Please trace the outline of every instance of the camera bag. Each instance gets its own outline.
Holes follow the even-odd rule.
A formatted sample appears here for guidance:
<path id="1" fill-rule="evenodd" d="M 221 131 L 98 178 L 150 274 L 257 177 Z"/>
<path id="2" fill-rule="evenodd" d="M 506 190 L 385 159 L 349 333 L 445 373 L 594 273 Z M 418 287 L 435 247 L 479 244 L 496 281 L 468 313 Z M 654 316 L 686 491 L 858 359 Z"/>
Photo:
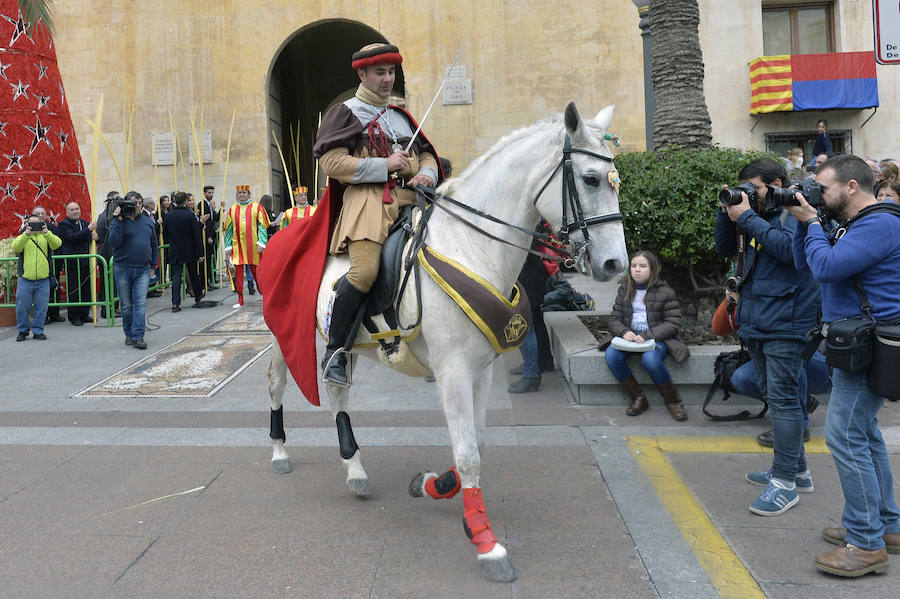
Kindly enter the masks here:
<path id="1" fill-rule="evenodd" d="M 841 319 L 833 322 L 828 325 L 826 337 L 826 363 L 830 366 L 851 373 L 861 373 L 867 371 L 872 363 L 875 328 L 875 324 L 870 316 L 860 316 Z"/>
<path id="2" fill-rule="evenodd" d="M 868 380 L 871 391 L 876 394 L 891 400 L 900 400 L 900 380 L 898 380 L 898 369 L 900 369 L 900 324 L 888 324 L 878 323 L 875 328 L 874 335 L 873 358 Z"/>
<path id="3" fill-rule="evenodd" d="M 764 400 L 762 410 L 753 416 L 748 410 L 743 410 L 737 413 L 729 415 L 719 415 L 711 413 L 707 408 L 715 398 L 719 390 L 723 391 L 722 401 L 728 401 L 732 393 L 738 393 L 732 383 L 732 378 L 736 370 L 750 361 L 750 353 L 742 346 L 739 350 L 728 352 L 721 352 L 716 358 L 714 365 L 714 379 L 708 390 L 702 408 L 703 414 L 715 421 L 724 422 L 760 418 L 765 414 L 769 406 Z"/>

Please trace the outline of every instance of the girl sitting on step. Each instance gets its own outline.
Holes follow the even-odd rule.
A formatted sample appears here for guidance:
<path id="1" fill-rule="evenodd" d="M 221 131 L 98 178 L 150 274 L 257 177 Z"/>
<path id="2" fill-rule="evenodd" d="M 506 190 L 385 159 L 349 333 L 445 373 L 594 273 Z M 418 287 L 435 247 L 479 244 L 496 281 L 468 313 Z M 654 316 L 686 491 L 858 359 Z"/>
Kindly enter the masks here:
<path id="1" fill-rule="evenodd" d="M 666 282 L 659 278 L 661 266 L 658 259 L 652 252 L 641 250 L 632 255 L 628 274 L 619 289 L 608 323 L 609 334 L 600 344 L 600 350 L 605 350 L 606 363 L 615 377 L 632 400 L 625 413 L 634 417 L 649 408 L 648 400 L 627 363 L 629 357 L 640 354 L 641 362 L 658 389 L 669 412 L 675 420 L 682 421 L 688 418 L 677 390 L 664 363 L 664 358 L 669 354 L 677 362 L 684 362 L 689 356 L 688 346 L 679 338 L 682 323 L 681 307 L 675 292 Z M 614 336 L 639 345 L 650 340 L 655 340 L 655 348 L 649 350 L 637 347 L 635 352 L 610 346 Z M 617 344 L 621 347 L 629 344 Z"/>

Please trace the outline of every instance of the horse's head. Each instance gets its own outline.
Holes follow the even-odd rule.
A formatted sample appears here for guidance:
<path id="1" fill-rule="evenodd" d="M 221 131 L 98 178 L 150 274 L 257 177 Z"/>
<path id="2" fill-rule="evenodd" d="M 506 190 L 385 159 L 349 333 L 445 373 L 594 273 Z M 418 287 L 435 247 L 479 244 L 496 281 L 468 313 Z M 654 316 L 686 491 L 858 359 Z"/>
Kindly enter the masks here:
<path id="1" fill-rule="evenodd" d="M 563 207 L 556 193 L 543 193 L 536 205 L 538 211 L 577 248 L 582 249 L 578 266 L 585 272 L 590 264 L 590 272 L 595 279 L 608 280 L 624 270 L 628 263 L 625 241 L 618 200 L 619 178 L 613 162 L 613 156 L 604 139 L 612 119 L 614 106 L 605 107 L 593 120 L 583 121 L 573 102 L 566 107 L 564 118 L 567 141 L 563 148 L 562 163 L 559 172 L 563 189 Z"/>

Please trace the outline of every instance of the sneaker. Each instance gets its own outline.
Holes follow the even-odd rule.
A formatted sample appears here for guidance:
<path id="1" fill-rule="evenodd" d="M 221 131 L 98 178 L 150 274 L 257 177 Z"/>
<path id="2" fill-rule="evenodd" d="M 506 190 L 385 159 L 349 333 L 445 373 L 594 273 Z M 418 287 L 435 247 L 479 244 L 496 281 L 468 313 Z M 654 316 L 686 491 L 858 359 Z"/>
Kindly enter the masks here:
<path id="1" fill-rule="evenodd" d="M 27 339 L 29 335 L 28 331 L 24 332 L 19 332 L 16 338 L 17 343 L 18 342 L 23 341 Z"/>
<path id="2" fill-rule="evenodd" d="M 79 319 L 74 319 L 76 320 L 72 320 L 71 323 L 74 326 L 83 326 L 84 324 L 84 322 L 83 321 Z"/>
<path id="3" fill-rule="evenodd" d="M 35 334 L 33 338 L 36 340 L 46 340 L 47 338 L 47 336 L 45 334 L 41 333 L 39 334 Z"/>
<path id="4" fill-rule="evenodd" d="M 776 516 L 783 513 L 795 505 L 799 502 L 799 494 L 797 488 L 789 489 L 779 479 L 770 479 L 765 488 L 758 498 L 749 506 L 750 511 L 755 514 L 763 516 Z"/>
<path id="5" fill-rule="evenodd" d="M 794 479 L 798 492 L 803 493 L 810 493 L 814 491 L 814 486 L 810 472 L 808 470 L 797 474 Z M 766 486 L 772 478 L 772 474 L 771 469 L 765 471 L 748 473 L 744 479 L 751 484 L 758 486 Z"/>
<path id="6" fill-rule="evenodd" d="M 181 311 L 181 307 L 176 305 L 177 306 L 172 306 L 171 311 L 174 313 L 180 312 Z"/>
<path id="7" fill-rule="evenodd" d="M 138 338 L 133 340 L 133 345 L 135 348 L 143 350 L 147 348 L 147 344 L 144 342 L 143 338 Z"/>
<path id="8" fill-rule="evenodd" d="M 134 339 L 133 339 L 130 337 L 126 337 L 125 340 L 125 345 L 128 346 L 133 346 L 134 344 Z"/>
<path id="9" fill-rule="evenodd" d="M 756 438 L 757 442 L 762 446 L 771 448 L 774 447 L 774 430 L 770 428 L 770 430 L 760 434 Z M 811 437 L 809 429 L 805 428 L 803 435 L 803 439 L 804 443 L 809 442 Z"/>
<path id="10" fill-rule="evenodd" d="M 249 289 L 249 293 L 250 295 L 254 295 L 256 294 L 256 290 L 254 287 L 250 287 Z"/>
<path id="11" fill-rule="evenodd" d="M 236 303 L 231 307 L 234 309 L 238 309 L 242 308 L 242 305 L 244 305 L 240 303 Z"/>

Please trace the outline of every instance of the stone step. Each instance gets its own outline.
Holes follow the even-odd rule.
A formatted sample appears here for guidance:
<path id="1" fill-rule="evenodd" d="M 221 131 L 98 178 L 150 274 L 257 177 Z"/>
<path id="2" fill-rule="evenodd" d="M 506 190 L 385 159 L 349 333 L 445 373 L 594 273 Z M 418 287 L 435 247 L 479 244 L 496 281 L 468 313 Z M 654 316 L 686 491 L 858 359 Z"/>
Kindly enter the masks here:
<path id="1" fill-rule="evenodd" d="M 598 315 L 584 312 L 549 312 L 544 314 L 556 363 L 562 372 L 576 403 L 588 405 L 621 405 L 628 399 L 605 363 L 604 352 L 599 351 L 597 340 L 580 319 L 579 315 Z M 683 363 L 667 360 L 666 365 L 685 403 L 699 404 L 703 402 L 714 375 L 714 362 L 719 353 L 738 349 L 737 345 L 706 345 L 702 346 L 690 346 L 691 356 Z M 630 361 L 635 377 L 643 386 L 651 402 L 660 401 L 655 387 L 637 359 Z M 728 405 L 759 405 L 756 400 L 734 395 Z"/>

